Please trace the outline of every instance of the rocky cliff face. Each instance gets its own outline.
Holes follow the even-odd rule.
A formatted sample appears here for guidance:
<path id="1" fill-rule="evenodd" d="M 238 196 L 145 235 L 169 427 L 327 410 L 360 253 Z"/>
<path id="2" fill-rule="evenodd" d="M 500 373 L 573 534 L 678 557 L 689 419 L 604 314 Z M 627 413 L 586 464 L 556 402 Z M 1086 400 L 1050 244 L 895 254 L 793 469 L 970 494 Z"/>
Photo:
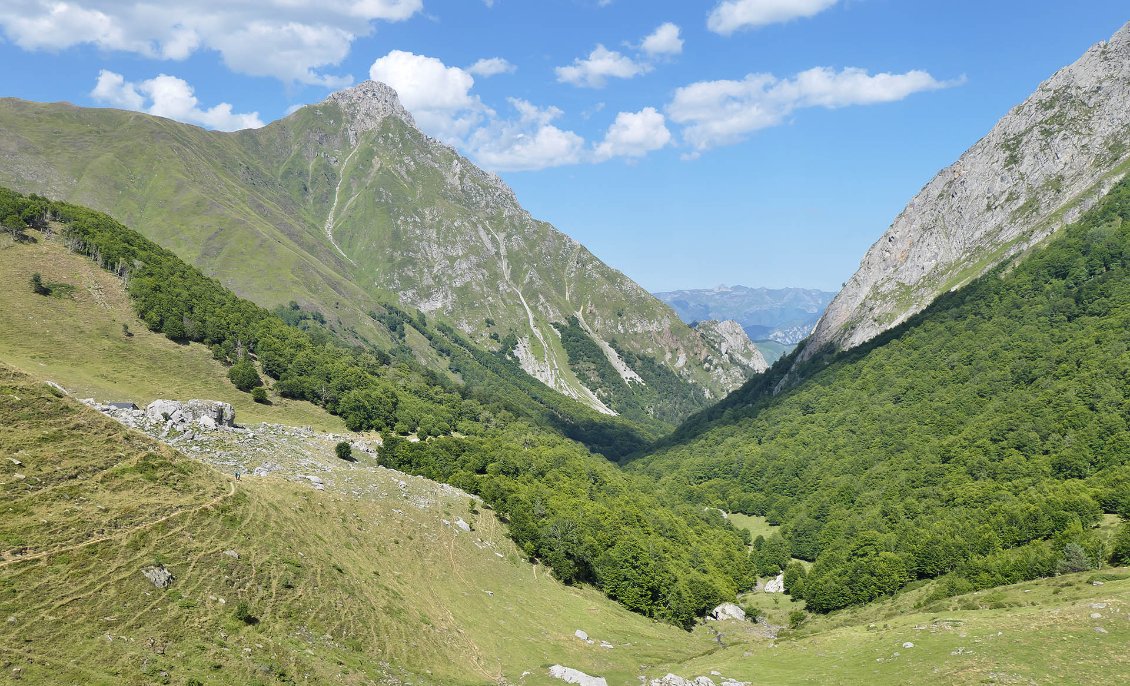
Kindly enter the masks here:
<path id="1" fill-rule="evenodd" d="M 761 352 L 749 337 L 744 329 L 737 321 L 731 320 L 720 321 L 708 320 L 697 323 L 695 329 L 718 350 L 724 361 L 728 361 L 730 365 L 748 370 L 748 374 L 764 372 L 769 366 Z"/>
<path id="2" fill-rule="evenodd" d="M 1108 40 L 1092 47 L 1079 60 L 1048 79 L 1026 101 L 1011 110 L 993 129 L 952 165 L 942 171 L 919 192 L 864 257 L 859 268 L 829 306 L 806 345 L 801 359 L 828 345 L 848 350 L 918 313 L 942 293 L 955 288 L 1040 241 L 1084 212 L 1130 168 L 1130 23 Z"/>

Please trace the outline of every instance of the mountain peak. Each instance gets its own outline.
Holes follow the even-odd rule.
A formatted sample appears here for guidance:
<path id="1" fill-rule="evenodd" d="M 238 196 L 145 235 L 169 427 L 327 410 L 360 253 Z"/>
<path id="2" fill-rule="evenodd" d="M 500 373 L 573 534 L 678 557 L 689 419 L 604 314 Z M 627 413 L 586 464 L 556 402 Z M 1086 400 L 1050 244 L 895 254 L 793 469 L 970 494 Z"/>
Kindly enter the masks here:
<path id="1" fill-rule="evenodd" d="M 415 128 L 415 122 L 411 114 L 404 108 L 396 91 L 386 84 L 372 80 L 367 80 L 355 86 L 331 94 L 326 101 L 337 104 L 350 119 L 350 136 L 355 139 L 358 134 L 374 129 L 387 117 L 396 116 Z"/>
<path id="2" fill-rule="evenodd" d="M 801 361 L 827 345 L 850 349 L 907 320 L 938 297 L 1048 237 L 1062 226 L 1073 221 L 1102 197 L 1125 172 L 1130 157 L 1124 144 L 1130 128 L 1130 27 L 1127 23 L 1108 40 L 1095 44 L 1080 59 L 1056 72 L 1026 100 L 1009 111 L 980 141 L 938 174 L 916 195 L 864 257 L 858 269 L 828 308 L 802 353 Z"/>

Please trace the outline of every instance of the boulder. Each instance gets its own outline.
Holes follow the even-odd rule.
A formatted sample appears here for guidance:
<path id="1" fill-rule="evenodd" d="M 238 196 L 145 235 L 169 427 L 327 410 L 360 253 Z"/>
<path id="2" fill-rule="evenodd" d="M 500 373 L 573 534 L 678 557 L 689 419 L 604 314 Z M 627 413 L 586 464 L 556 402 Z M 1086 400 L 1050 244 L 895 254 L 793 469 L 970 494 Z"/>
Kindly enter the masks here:
<path id="1" fill-rule="evenodd" d="M 206 429 L 234 426 L 234 410 L 230 404 L 218 401 L 202 400 L 190 400 L 186 402 L 158 399 L 149 404 L 145 411 L 145 416 L 153 422 L 169 421 L 179 428 L 194 424 Z"/>
<path id="2" fill-rule="evenodd" d="M 670 673 L 659 679 L 654 679 L 649 682 L 649 686 L 715 686 L 715 682 L 707 676 L 699 676 L 692 680 L 684 678 L 672 673 Z"/>
<path id="3" fill-rule="evenodd" d="M 568 683 L 580 686 L 607 686 L 607 680 L 602 677 L 592 676 L 578 670 L 555 664 L 549 668 L 549 675 L 554 678 L 559 679 Z"/>
<path id="4" fill-rule="evenodd" d="M 713 619 L 720 620 L 733 619 L 743 621 L 746 619 L 746 614 L 742 608 L 733 603 L 723 603 L 712 610 L 709 616 Z"/>
<path id="5" fill-rule="evenodd" d="M 175 580 L 175 576 L 163 565 L 158 565 L 144 568 L 141 573 L 156 587 L 162 589 L 168 588 L 171 583 Z"/>
<path id="6" fill-rule="evenodd" d="M 764 589 L 764 592 L 769 593 L 784 593 L 785 591 L 783 578 L 783 574 L 779 574 L 777 577 L 767 582 Z"/>
<path id="7" fill-rule="evenodd" d="M 583 641 L 589 641 L 589 636 L 584 630 L 579 629 L 575 631 L 575 636 L 579 639 Z"/>

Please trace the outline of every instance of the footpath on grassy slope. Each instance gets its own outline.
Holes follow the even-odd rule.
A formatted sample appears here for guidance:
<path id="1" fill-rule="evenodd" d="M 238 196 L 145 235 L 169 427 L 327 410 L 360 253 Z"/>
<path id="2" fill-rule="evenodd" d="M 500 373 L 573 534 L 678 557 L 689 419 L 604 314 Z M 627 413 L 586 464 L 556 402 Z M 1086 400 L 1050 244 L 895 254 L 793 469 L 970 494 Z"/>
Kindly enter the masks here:
<path id="1" fill-rule="evenodd" d="M 112 540 L 122 540 L 140 531 L 155 526 L 178 516 L 213 507 L 222 501 L 235 495 L 236 491 L 234 480 L 230 485 L 229 493 L 216 497 L 201 505 L 178 510 L 143 524 L 111 534 L 102 535 L 83 542 L 69 545 L 58 548 L 25 554 L 14 554 L 7 550 L 1 553 L 0 567 L 23 563 L 72 551 L 88 546 Z"/>

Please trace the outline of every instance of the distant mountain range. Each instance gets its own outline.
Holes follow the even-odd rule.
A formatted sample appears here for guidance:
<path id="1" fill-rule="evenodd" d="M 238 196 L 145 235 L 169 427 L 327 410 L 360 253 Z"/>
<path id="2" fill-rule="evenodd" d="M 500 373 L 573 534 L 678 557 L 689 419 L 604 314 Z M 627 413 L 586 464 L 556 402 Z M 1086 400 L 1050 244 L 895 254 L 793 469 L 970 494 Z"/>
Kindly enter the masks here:
<path id="1" fill-rule="evenodd" d="M 654 293 L 655 296 L 672 307 L 682 320 L 689 323 L 705 320 L 736 320 L 754 341 L 773 341 L 787 347 L 795 346 L 810 333 L 826 307 L 836 293 L 813 289 L 795 288 L 772 289 L 722 285 L 712 289 L 693 289 Z M 762 350 L 769 357 L 770 351 Z"/>

